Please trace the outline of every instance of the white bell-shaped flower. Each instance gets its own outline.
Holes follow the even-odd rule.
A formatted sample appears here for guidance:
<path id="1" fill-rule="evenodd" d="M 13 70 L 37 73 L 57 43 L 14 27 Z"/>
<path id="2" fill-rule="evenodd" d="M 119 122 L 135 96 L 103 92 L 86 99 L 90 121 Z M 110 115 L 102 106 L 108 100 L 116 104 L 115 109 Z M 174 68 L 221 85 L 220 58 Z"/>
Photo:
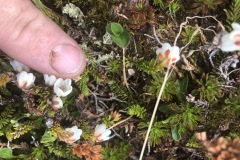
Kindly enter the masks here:
<path id="1" fill-rule="evenodd" d="M 45 83 L 46 85 L 53 86 L 57 79 L 54 75 L 48 76 L 50 75 L 44 74 L 43 73 Z"/>
<path id="2" fill-rule="evenodd" d="M 57 79 L 57 80 L 54 85 L 54 92 L 57 96 L 62 97 L 60 96 L 65 97 L 72 92 L 72 88 L 73 89 L 71 85 L 71 79 L 68 79 L 64 80 L 61 78 Z"/>
<path id="3" fill-rule="evenodd" d="M 34 85 L 35 77 L 32 73 L 28 73 L 24 71 L 23 71 L 17 74 L 17 86 L 22 89 L 29 89 Z"/>
<path id="4" fill-rule="evenodd" d="M 11 65 L 15 71 L 20 72 L 24 71 L 29 72 L 30 70 L 31 69 L 27 66 L 15 60 L 14 60 L 10 61 L 10 63 Z"/>
<path id="5" fill-rule="evenodd" d="M 57 110 L 63 107 L 63 103 L 60 97 L 59 97 L 55 95 L 54 97 L 53 95 L 52 102 L 52 108 L 55 110 Z"/>
<path id="6" fill-rule="evenodd" d="M 233 31 L 232 31 L 229 33 L 228 33 L 223 36 L 222 35 L 221 41 L 220 48 L 222 51 L 229 52 L 240 50 L 240 25 L 237 23 L 232 23 L 231 26 L 232 24 Z"/>
<path id="7" fill-rule="evenodd" d="M 164 43 L 160 49 L 159 47 L 156 51 L 157 56 L 158 54 L 159 60 L 160 62 L 165 61 L 165 62 L 167 66 L 172 64 L 173 63 L 177 62 L 180 58 L 180 51 L 179 47 L 175 46 L 172 46 L 168 43 Z"/>
<path id="8" fill-rule="evenodd" d="M 73 126 L 72 128 L 67 128 L 64 130 L 71 134 L 73 135 L 70 137 L 66 137 L 64 140 L 66 143 L 71 144 L 80 139 L 81 133 L 82 135 L 82 131 L 80 128 L 79 130 L 77 126 Z"/>
<path id="9" fill-rule="evenodd" d="M 101 125 L 97 125 L 95 128 L 94 135 L 96 139 L 96 142 L 100 142 L 105 141 L 110 139 L 109 135 L 111 134 L 111 130 L 106 128 L 106 125 L 104 124 L 99 124 Z"/>

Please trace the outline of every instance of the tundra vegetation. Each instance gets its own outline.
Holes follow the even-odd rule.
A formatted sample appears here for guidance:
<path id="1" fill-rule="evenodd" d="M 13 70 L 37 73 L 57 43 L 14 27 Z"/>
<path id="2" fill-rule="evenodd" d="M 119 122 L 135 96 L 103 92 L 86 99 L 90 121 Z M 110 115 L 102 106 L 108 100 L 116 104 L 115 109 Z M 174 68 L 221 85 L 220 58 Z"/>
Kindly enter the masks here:
<path id="1" fill-rule="evenodd" d="M 32 0 L 40 10 L 54 21 L 66 32 L 81 45 L 87 56 L 87 66 L 83 74 L 73 79 L 62 79 L 36 72 L 1 53 L 0 60 L 0 158 L 4 159 L 45 160 L 65 159 L 108 160 L 136 160 L 140 159 L 153 160 L 190 160 L 217 159 L 234 160 L 240 159 L 240 92 L 239 88 L 240 80 L 239 58 L 240 54 L 240 0 L 74 0 Z"/>

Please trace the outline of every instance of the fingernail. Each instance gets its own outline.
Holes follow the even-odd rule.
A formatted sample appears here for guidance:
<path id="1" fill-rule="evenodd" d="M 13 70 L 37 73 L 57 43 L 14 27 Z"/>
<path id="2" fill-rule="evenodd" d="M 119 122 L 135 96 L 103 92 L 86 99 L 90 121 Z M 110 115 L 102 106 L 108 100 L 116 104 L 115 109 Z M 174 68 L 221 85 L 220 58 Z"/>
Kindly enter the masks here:
<path id="1" fill-rule="evenodd" d="M 54 70 L 60 74 L 69 74 L 77 72 L 80 68 L 82 64 L 80 63 L 86 60 L 82 50 L 72 45 L 66 44 L 60 44 L 53 48 L 53 49 L 50 54 L 50 62 L 51 66 Z"/>

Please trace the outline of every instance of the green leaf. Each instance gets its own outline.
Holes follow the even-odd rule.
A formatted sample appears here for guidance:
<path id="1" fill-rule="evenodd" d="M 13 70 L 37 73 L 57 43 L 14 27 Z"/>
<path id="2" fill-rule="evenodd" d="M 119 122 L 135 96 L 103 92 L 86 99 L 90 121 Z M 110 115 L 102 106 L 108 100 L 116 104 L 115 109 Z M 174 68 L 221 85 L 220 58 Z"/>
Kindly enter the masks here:
<path id="1" fill-rule="evenodd" d="M 54 136 L 51 131 L 46 131 L 42 137 L 41 142 L 42 143 L 47 143 L 55 141 L 55 140 L 58 138 Z"/>
<path id="2" fill-rule="evenodd" d="M 118 46 L 122 48 L 126 48 L 130 41 L 130 35 L 128 31 L 124 30 L 120 24 L 116 23 L 111 23 L 106 26 L 106 31 L 110 34 L 112 39 Z"/>
<path id="3" fill-rule="evenodd" d="M 109 24 L 107 24 L 106 29 L 107 32 L 112 36 L 114 34 L 111 29 L 111 23 Z"/>
<path id="4" fill-rule="evenodd" d="M 118 23 L 111 23 L 111 29 L 112 33 L 116 36 L 120 36 L 123 31 L 123 30 L 122 26 Z"/>
<path id="5" fill-rule="evenodd" d="M 176 81 L 177 85 L 177 92 L 176 94 L 178 99 L 183 102 L 185 99 L 187 92 L 188 85 L 189 81 L 189 77 L 187 76 L 186 76 L 182 79 L 180 79 Z"/>
<path id="6" fill-rule="evenodd" d="M 170 122 L 170 121 L 175 117 L 171 116 L 167 118 L 167 119 L 161 122 L 164 124 L 166 124 Z"/>
<path id="7" fill-rule="evenodd" d="M 115 43 L 120 47 L 122 48 L 126 48 L 130 41 L 130 36 L 129 32 L 126 31 L 126 30 L 122 30 L 124 31 L 119 35 L 121 36 L 112 35 L 112 38 Z"/>
<path id="8" fill-rule="evenodd" d="M 10 148 L 3 148 L 1 149 L 0 150 L 0 158 L 10 159 L 11 158 L 17 158 L 17 156 L 13 156 L 12 153 L 12 149 Z"/>
<path id="9" fill-rule="evenodd" d="M 178 105 L 177 105 L 174 103 L 163 103 L 159 105 L 159 111 L 160 111 L 167 114 L 171 114 L 180 113 L 181 111 L 181 110 Z"/>
<path id="10" fill-rule="evenodd" d="M 178 124 L 171 129 L 172 134 L 172 138 L 176 141 L 179 141 L 181 138 L 180 132 L 181 126 L 180 122 L 179 124 Z"/>

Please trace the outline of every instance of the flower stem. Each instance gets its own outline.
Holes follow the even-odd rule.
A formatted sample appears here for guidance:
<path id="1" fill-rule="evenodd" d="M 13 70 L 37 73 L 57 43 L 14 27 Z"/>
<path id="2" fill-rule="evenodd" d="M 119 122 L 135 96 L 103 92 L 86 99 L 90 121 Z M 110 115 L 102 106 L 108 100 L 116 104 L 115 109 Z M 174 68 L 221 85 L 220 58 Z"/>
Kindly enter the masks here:
<path id="1" fill-rule="evenodd" d="M 166 83 L 168 79 L 168 76 L 170 72 L 170 67 L 169 65 L 165 75 L 164 80 L 159 93 L 157 100 L 155 104 L 154 110 L 151 118 L 150 122 L 145 138 L 141 152 L 139 159 L 140 160 L 142 160 L 145 148 L 146 148 L 146 146 L 149 136 L 153 123 L 155 118 L 156 112 L 158 108 L 159 103 L 161 99 L 162 94 L 165 87 Z"/>
<path id="2" fill-rule="evenodd" d="M 123 76 L 124 80 L 123 79 L 124 86 L 125 84 L 128 89 L 129 89 L 129 88 L 126 75 L 126 67 L 125 58 L 126 48 L 123 48 L 123 74 L 124 78 Z"/>
<path id="3" fill-rule="evenodd" d="M 124 119 L 121 121 L 120 121 L 107 129 L 111 129 L 129 120 L 132 116 L 127 117 L 129 118 Z"/>

